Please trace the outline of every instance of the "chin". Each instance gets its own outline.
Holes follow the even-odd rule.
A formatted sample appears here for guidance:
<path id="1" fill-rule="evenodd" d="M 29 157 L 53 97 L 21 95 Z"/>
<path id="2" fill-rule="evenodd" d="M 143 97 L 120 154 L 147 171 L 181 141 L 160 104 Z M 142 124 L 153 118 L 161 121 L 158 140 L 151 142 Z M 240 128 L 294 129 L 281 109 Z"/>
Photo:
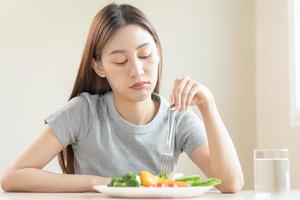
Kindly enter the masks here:
<path id="1" fill-rule="evenodd" d="M 151 92 L 144 91 L 140 91 L 140 92 L 133 93 L 133 94 L 129 96 L 130 99 L 134 101 L 143 101 L 149 98 L 151 98 Z"/>
<path id="2" fill-rule="evenodd" d="M 153 91 L 152 89 L 150 90 L 134 91 L 129 92 L 128 95 L 129 93 L 128 98 L 132 101 L 143 101 L 149 99 L 147 98 L 151 98 L 151 95 Z"/>

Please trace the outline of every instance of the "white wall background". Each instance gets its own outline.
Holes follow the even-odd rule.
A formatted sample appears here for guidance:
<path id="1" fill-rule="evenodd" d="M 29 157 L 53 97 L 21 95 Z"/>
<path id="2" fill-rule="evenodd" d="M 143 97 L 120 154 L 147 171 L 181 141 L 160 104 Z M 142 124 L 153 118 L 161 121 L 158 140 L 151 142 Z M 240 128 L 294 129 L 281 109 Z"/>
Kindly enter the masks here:
<path id="1" fill-rule="evenodd" d="M 291 96 L 296 96 L 291 94 L 290 86 L 291 80 L 290 72 L 293 66 L 290 66 L 289 53 L 294 53 L 289 50 L 289 12 L 288 14 L 290 0 L 257 0 L 256 7 L 256 91 L 257 113 L 256 117 L 257 125 L 257 138 L 256 143 L 259 148 L 289 148 L 290 160 L 291 186 L 294 188 L 300 188 L 300 173 L 299 175 L 300 164 L 299 155 L 300 127 L 292 126 L 290 108 Z"/>
<path id="2" fill-rule="evenodd" d="M 9 0 L 0 0 L 0 129 L 0 174 L 16 157 L 39 133 L 43 125 L 43 119 L 64 105 L 71 91 L 90 24 L 97 11 L 110 1 L 89 0 L 85 1 L 58 0 L 48 1 L 29 0 L 25 1 Z M 139 1 L 115 1 L 133 4 L 145 12 L 156 28 L 162 42 L 164 54 L 164 76 L 162 86 L 162 95 L 167 97 L 174 80 L 177 76 L 187 75 L 209 87 L 214 94 L 221 114 L 237 148 L 245 174 L 246 183 L 245 188 L 253 188 L 252 148 L 254 148 L 256 135 L 255 76 L 255 0 L 191 0 L 187 1 L 169 0 Z M 198 173 L 198 169 L 189 161 L 186 156 L 182 156 L 177 170 L 189 174 Z M 46 168 L 54 171 L 58 169 L 57 161 L 52 161 Z"/>

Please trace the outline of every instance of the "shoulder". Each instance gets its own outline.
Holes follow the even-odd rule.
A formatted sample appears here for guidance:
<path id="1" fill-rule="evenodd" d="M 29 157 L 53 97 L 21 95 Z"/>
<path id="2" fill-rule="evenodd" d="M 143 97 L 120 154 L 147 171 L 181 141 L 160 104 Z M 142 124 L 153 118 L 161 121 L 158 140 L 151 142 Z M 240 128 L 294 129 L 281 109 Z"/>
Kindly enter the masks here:
<path id="1" fill-rule="evenodd" d="M 104 104 L 105 104 L 105 99 L 104 95 L 95 94 L 91 94 L 87 92 L 84 92 L 77 96 L 76 96 L 69 100 L 67 104 L 64 108 L 65 109 L 70 109 L 75 111 L 76 110 L 80 112 L 88 111 L 89 112 L 93 110 L 100 105 L 100 106 Z"/>
<path id="2" fill-rule="evenodd" d="M 101 102 L 103 102 L 105 99 L 105 95 L 107 94 L 102 95 L 96 94 L 91 94 L 87 92 L 84 92 L 77 96 L 76 96 L 69 100 L 69 103 L 72 104 L 83 105 L 81 106 L 88 105 L 92 105 L 100 101 Z"/>
<path id="3" fill-rule="evenodd" d="M 176 118 L 177 124 L 179 127 L 184 128 L 191 127 L 196 125 L 197 126 L 203 127 L 204 125 L 203 121 L 201 120 L 200 116 L 193 111 L 192 108 L 188 108 L 188 110 L 184 112 L 177 112 Z"/>
<path id="4" fill-rule="evenodd" d="M 180 121 L 184 120 L 193 119 L 197 118 L 197 119 L 199 118 L 197 114 L 191 109 L 193 108 L 189 108 L 184 112 L 177 112 L 177 119 Z"/>

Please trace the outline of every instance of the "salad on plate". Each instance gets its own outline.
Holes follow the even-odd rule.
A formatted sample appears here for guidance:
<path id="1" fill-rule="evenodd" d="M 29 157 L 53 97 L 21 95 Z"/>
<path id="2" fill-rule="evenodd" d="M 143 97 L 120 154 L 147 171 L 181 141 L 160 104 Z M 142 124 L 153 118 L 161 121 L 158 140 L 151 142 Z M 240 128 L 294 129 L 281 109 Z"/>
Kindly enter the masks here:
<path id="1" fill-rule="evenodd" d="M 202 179 L 199 175 L 185 176 L 176 174 L 171 177 L 162 174 L 154 175 L 147 171 L 140 171 L 139 175 L 131 171 L 127 173 L 123 176 L 116 176 L 112 178 L 111 182 L 107 185 L 94 185 L 95 190 L 99 192 L 112 197 L 143 198 L 183 198 L 194 197 L 199 196 L 211 189 L 212 187 L 221 183 L 221 180 L 217 178 L 212 178 Z"/>
<path id="2" fill-rule="evenodd" d="M 171 177 L 162 174 L 154 175 L 147 171 L 140 171 L 139 175 L 133 172 L 130 172 L 126 174 L 122 177 L 118 176 L 113 177 L 111 181 L 107 186 L 110 187 L 183 187 L 206 186 L 213 186 L 221 184 L 221 180 L 217 178 L 208 178 L 204 179 L 199 176 L 200 175 L 182 176 L 175 176 Z"/>

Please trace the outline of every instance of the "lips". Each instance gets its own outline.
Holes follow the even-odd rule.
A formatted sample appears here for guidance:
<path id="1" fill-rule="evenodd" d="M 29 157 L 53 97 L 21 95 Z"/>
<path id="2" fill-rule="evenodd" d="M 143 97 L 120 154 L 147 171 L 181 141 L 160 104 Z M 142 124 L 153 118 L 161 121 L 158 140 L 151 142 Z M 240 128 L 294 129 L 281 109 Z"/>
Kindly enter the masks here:
<path id="1" fill-rule="evenodd" d="M 129 87 L 132 89 L 139 90 L 144 88 L 146 85 L 150 84 L 150 82 L 148 81 L 138 81 L 140 82 L 136 82 Z"/>

